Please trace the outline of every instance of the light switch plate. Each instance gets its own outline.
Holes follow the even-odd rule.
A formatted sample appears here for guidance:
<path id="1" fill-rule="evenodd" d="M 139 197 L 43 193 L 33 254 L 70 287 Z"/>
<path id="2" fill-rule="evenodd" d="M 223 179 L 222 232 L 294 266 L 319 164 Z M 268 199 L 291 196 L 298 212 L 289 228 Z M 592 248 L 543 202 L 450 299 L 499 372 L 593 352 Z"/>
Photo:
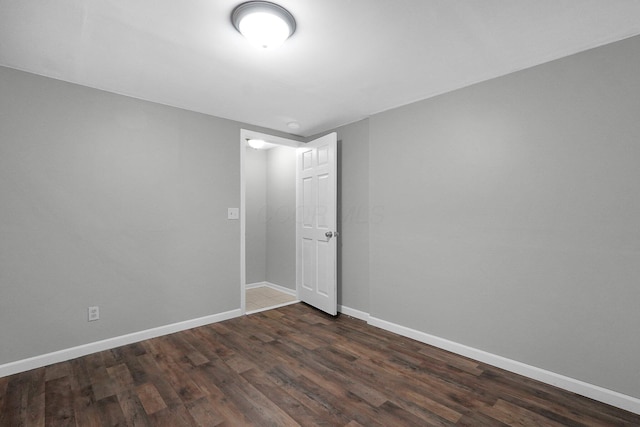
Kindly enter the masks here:
<path id="1" fill-rule="evenodd" d="M 227 219 L 232 220 L 238 220 L 239 218 L 239 208 L 228 208 L 228 214 Z"/>

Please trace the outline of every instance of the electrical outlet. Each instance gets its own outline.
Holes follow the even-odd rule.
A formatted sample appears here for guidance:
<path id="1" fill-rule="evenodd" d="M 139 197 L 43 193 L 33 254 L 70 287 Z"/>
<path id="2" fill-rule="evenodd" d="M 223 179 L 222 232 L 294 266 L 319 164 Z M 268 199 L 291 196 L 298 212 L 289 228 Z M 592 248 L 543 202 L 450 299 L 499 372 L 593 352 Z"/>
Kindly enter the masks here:
<path id="1" fill-rule="evenodd" d="M 99 320 L 99 307 L 97 306 L 90 306 L 92 307 L 88 307 L 88 321 L 94 321 Z"/>

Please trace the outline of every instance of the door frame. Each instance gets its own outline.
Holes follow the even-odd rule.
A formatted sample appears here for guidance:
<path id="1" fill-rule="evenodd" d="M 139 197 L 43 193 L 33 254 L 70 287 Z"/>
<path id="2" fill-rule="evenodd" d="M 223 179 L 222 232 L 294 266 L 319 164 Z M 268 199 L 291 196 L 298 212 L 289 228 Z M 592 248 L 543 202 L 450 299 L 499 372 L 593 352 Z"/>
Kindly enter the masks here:
<path id="1" fill-rule="evenodd" d="M 247 139 L 262 139 L 272 144 L 296 148 L 301 147 L 304 143 L 300 141 L 272 135 L 261 132 L 241 128 L 240 135 L 240 186 L 241 184 L 240 193 L 240 271 L 241 313 L 246 315 L 246 186 L 245 163 L 246 149 L 248 146 Z M 296 284 L 296 298 L 299 299 L 299 293 L 298 284 Z"/>

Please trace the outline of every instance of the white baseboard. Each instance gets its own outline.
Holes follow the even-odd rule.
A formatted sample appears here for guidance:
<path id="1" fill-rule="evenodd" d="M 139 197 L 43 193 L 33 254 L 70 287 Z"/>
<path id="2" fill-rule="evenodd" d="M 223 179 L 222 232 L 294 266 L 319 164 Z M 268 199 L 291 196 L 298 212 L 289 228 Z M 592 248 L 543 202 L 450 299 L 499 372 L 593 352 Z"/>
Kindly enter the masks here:
<path id="1" fill-rule="evenodd" d="M 266 286 L 266 282 L 262 281 L 264 282 L 256 282 L 248 284 L 245 285 L 245 289 L 251 289 Z"/>
<path id="2" fill-rule="evenodd" d="M 90 354 L 149 339 L 189 329 L 238 317 L 242 315 L 240 309 L 237 309 L 225 312 L 176 323 L 103 340 L 33 357 L 5 364 L 0 366 L 0 377 L 7 376 L 56 363 L 62 362 Z"/>
<path id="3" fill-rule="evenodd" d="M 296 297 L 296 290 L 272 283 L 267 281 L 257 282 L 245 285 L 245 289 L 249 289 L 261 287 L 268 287 L 274 289 L 292 296 Z"/>
<path id="4" fill-rule="evenodd" d="M 265 286 L 275 289 L 279 291 L 295 297 L 297 296 L 296 291 L 295 289 L 292 289 L 279 285 L 269 282 L 265 282 Z"/>
<path id="5" fill-rule="evenodd" d="M 343 314 L 362 320 L 368 322 L 369 320 L 369 314 L 365 312 L 355 309 L 342 305 L 338 305 L 338 311 Z"/>
<path id="6" fill-rule="evenodd" d="M 248 283 L 245 285 L 244 286 L 245 289 L 250 289 L 259 288 L 263 286 L 267 286 L 266 283 L 268 282 L 256 282 L 254 283 Z"/>
<path id="7" fill-rule="evenodd" d="M 464 356 L 508 371 L 516 373 L 541 382 L 623 409 L 640 415 L 640 399 L 611 390 L 526 364 L 451 341 L 377 318 L 369 316 L 368 323 L 379 328 Z"/>

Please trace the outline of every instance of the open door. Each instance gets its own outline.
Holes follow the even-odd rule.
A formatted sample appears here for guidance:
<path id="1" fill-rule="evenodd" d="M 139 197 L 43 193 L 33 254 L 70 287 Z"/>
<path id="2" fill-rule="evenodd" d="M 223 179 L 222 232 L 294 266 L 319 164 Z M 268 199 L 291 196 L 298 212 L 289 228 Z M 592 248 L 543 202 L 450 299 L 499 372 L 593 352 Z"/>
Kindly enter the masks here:
<path id="1" fill-rule="evenodd" d="M 304 145 L 297 150 L 297 163 L 296 184 L 297 190 L 296 229 L 296 249 L 297 257 L 296 268 L 297 288 L 299 292 L 299 299 L 332 315 L 337 314 L 337 195 L 337 133 L 331 133 Z"/>

